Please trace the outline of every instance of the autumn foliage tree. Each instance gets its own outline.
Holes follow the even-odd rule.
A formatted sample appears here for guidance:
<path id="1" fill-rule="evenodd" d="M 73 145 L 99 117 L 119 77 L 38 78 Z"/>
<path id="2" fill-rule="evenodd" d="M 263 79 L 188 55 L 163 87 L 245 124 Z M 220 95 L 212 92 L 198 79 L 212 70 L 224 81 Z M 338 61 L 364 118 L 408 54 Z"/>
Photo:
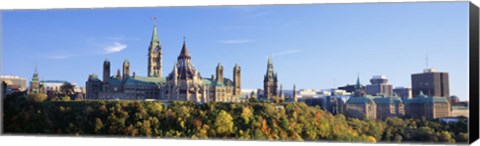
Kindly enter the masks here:
<path id="1" fill-rule="evenodd" d="M 43 99 L 43 95 L 30 95 L 26 97 L 22 95 L 9 95 L 4 101 L 4 133 L 82 135 L 139 136 L 157 138 L 182 138 L 205 139 L 213 138 L 234 139 L 304 141 L 317 141 L 321 140 L 334 141 L 363 142 L 428 142 L 451 143 L 467 143 L 468 137 L 467 120 L 462 120 L 456 123 L 440 123 L 436 121 L 429 121 L 424 119 L 394 118 L 388 118 L 384 120 L 361 120 L 353 118 L 348 118 L 341 114 L 334 115 L 317 107 L 310 107 L 302 103 L 281 103 L 258 102 L 236 103 L 213 103 L 198 104 L 191 102 L 176 101 L 166 104 L 158 101 L 48 101 Z"/>

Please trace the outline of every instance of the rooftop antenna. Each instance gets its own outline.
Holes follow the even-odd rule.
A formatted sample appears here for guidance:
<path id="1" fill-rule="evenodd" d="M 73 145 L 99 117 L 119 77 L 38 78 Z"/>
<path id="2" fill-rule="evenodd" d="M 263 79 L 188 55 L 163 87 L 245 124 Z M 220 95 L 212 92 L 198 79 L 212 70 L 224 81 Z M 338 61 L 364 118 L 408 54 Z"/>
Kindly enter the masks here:
<path id="1" fill-rule="evenodd" d="M 156 16 L 153 17 L 154 24 L 155 26 L 157 22 L 156 21 Z"/>
<path id="2" fill-rule="evenodd" d="M 333 87 L 336 88 L 336 86 L 335 75 L 333 78 Z"/>
<path id="3" fill-rule="evenodd" d="M 429 67 L 428 62 L 428 53 L 426 56 L 426 68 L 428 68 Z"/>

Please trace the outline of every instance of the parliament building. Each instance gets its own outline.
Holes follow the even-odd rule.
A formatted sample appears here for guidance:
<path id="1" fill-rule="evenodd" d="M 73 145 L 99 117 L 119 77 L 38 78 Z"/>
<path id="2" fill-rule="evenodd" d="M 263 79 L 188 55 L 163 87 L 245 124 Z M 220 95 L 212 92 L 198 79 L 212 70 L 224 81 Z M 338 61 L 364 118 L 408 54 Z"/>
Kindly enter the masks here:
<path id="1" fill-rule="evenodd" d="M 158 36 L 156 25 L 154 25 L 152 37 L 148 50 L 148 76 L 139 76 L 134 73 L 130 76 L 130 63 L 126 58 L 123 64 L 123 71 L 117 70 L 116 75 L 111 75 L 110 62 L 107 58 L 103 63 L 103 77 L 101 81 L 95 73 L 90 75 L 86 83 L 87 99 L 112 100 L 143 100 L 147 99 L 164 100 L 172 100 L 191 101 L 199 103 L 214 102 L 239 102 L 241 94 L 241 70 L 240 66 L 236 64 L 233 68 L 233 80 L 224 77 L 224 67 L 219 63 L 216 68 L 216 75 L 212 75 L 211 78 L 203 78 L 193 65 L 187 47 L 185 40 L 172 70 L 165 78 L 162 74 L 163 70 L 162 59 L 162 50 Z"/>

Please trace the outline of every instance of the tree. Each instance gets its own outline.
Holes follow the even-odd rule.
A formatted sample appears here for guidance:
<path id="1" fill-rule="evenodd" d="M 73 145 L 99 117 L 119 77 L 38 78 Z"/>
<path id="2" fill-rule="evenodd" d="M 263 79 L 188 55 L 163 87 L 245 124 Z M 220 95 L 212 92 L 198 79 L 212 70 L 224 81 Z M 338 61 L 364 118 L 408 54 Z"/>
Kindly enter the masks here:
<path id="1" fill-rule="evenodd" d="M 232 116 L 230 114 L 223 110 L 221 110 L 219 114 L 217 116 L 214 124 L 216 131 L 217 134 L 227 135 L 233 132 L 233 125 L 234 125 Z"/>
<path id="2" fill-rule="evenodd" d="M 47 95 L 42 93 L 37 93 L 39 94 L 32 94 L 28 95 L 29 100 L 32 101 L 37 102 L 41 102 L 45 101 L 48 97 Z"/>
<path id="3" fill-rule="evenodd" d="M 103 127 L 103 124 L 100 118 L 96 118 L 95 121 L 95 131 L 96 133 L 100 133 L 100 131 Z"/>
<path id="4" fill-rule="evenodd" d="M 64 101 L 70 101 L 71 100 L 70 96 L 64 95 L 66 96 L 61 97 L 61 99 L 59 100 Z"/>
<path id="5" fill-rule="evenodd" d="M 402 136 L 397 134 L 396 136 L 395 134 L 394 141 L 395 142 L 400 143 L 402 140 Z"/>
<path id="6" fill-rule="evenodd" d="M 245 123 L 245 124 L 249 124 L 250 120 L 251 119 L 253 115 L 251 110 L 249 109 L 251 108 L 245 107 L 244 107 L 242 111 L 242 112 L 241 116 Z"/>
<path id="7" fill-rule="evenodd" d="M 463 133 L 461 132 L 457 135 L 456 142 L 468 142 L 469 137 L 468 133 Z"/>
<path id="8" fill-rule="evenodd" d="M 445 131 L 443 131 L 439 133 L 438 141 L 439 140 L 441 142 L 455 143 L 454 142 L 454 140 L 449 132 Z"/>
<path id="9" fill-rule="evenodd" d="M 251 97 L 247 100 L 250 102 L 258 102 L 257 98 L 255 97 Z"/>
<path id="10" fill-rule="evenodd" d="M 75 99 L 76 101 L 80 101 L 84 100 L 84 95 L 82 94 L 77 94 L 76 98 Z"/>
<path id="11" fill-rule="evenodd" d="M 75 86 L 68 82 L 64 82 L 60 87 L 60 90 L 62 94 L 70 96 L 73 95 Z"/>

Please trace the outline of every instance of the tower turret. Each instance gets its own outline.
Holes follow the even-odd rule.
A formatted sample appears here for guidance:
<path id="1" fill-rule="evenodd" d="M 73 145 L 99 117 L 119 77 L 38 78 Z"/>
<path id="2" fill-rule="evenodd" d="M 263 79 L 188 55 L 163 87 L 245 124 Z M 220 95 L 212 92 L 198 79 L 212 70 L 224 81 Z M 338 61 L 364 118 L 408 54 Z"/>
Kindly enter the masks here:
<path id="1" fill-rule="evenodd" d="M 104 92 L 108 92 L 109 91 L 109 87 L 110 71 L 110 61 L 106 58 L 103 64 L 103 90 Z"/>
<path id="2" fill-rule="evenodd" d="M 363 96 L 365 94 L 364 91 L 363 87 L 360 82 L 359 75 L 357 78 L 357 81 L 354 87 L 355 87 L 354 95 L 357 97 Z"/>
<path id="3" fill-rule="evenodd" d="M 162 63 L 162 50 L 158 36 L 157 32 L 156 21 L 156 17 L 154 17 L 154 26 L 151 40 L 150 45 L 148 51 L 148 76 L 151 77 L 162 77 L 163 68 Z"/>
<path id="4" fill-rule="evenodd" d="M 216 78 L 217 82 L 222 83 L 224 83 L 223 68 L 223 67 L 219 62 L 216 68 Z"/>
<path id="5" fill-rule="evenodd" d="M 122 79 L 122 75 L 120 69 L 118 69 L 117 72 L 116 78 L 120 79 L 121 81 Z"/>
<path id="6" fill-rule="evenodd" d="M 280 87 L 280 91 L 279 96 L 280 94 L 280 99 L 284 99 L 284 92 L 281 84 Z"/>
<path id="7" fill-rule="evenodd" d="M 129 78 L 130 65 L 128 60 L 126 58 L 123 63 L 123 79 L 125 79 Z"/>
<path id="8" fill-rule="evenodd" d="M 235 64 L 235 66 L 233 70 L 233 75 L 234 87 L 235 85 L 233 94 L 237 96 L 240 95 L 241 95 L 241 69 L 239 65 L 237 64 Z"/>
<path id="9" fill-rule="evenodd" d="M 31 93 L 35 94 L 40 93 L 40 84 L 39 77 L 38 73 L 37 66 L 35 66 L 35 70 L 30 83 L 30 93 Z"/>
<path id="10" fill-rule="evenodd" d="M 296 86 L 294 83 L 293 88 L 293 96 L 294 102 L 298 102 L 298 99 L 296 93 Z"/>
<path id="11" fill-rule="evenodd" d="M 273 97 L 277 97 L 278 95 L 278 83 L 277 74 L 274 72 L 273 65 L 272 57 L 270 56 L 268 60 L 267 67 L 267 71 L 264 77 L 264 98 L 265 96 L 268 100 L 269 99 Z"/>

